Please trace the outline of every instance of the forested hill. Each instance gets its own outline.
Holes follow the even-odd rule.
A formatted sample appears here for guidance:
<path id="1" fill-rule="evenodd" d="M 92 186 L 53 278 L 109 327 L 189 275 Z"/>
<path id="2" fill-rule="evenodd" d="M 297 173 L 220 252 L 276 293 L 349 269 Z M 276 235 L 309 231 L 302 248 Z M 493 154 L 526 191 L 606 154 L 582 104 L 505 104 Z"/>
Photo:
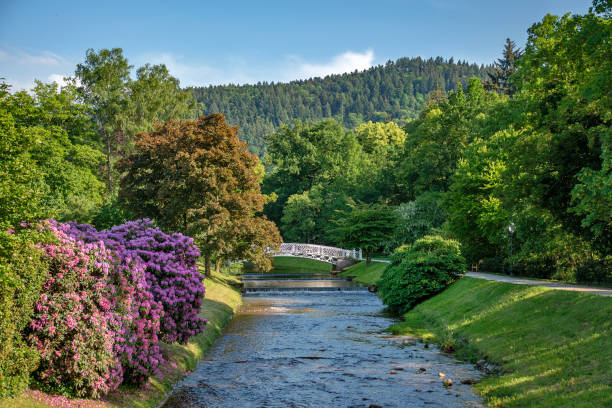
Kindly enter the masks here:
<path id="1" fill-rule="evenodd" d="M 427 59 L 418 58 L 402 58 L 394 62 L 389 61 L 383 66 L 377 66 L 365 71 L 283 83 L 259 83 L 255 85 L 230 85 L 193 88 L 197 100 L 202 103 L 206 114 L 220 112 L 225 114 L 229 123 L 241 126 L 240 137 L 250 145 L 252 151 L 261 155 L 265 145 L 264 136 L 272 132 L 281 124 L 290 124 L 295 119 L 314 121 L 327 117 L 333 117 L 351 129 L 363 121 L 383 121 L 389 119 L 401 124 L 410 118 L 414 118 L 425 104 L 428 94 L 434 90 L 447 91 L 453 89 L 459 81 L 465 85 L 470 77 L 475 76 L 484 79 L 491 67 L 444 59 L 440 57 Z"/>

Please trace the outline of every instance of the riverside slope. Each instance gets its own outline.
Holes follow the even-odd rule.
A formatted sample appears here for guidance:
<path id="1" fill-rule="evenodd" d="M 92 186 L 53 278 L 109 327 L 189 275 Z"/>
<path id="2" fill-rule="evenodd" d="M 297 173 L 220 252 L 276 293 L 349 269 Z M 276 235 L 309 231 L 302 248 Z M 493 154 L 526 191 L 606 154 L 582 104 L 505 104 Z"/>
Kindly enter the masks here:
<path id="1" fill-rule="evenodd" d="M 474 386 L 474 390 L 481 395 L 490 407 L 597 407 L 612 406 L 612 298 L 583 293 L 464 277 L 443 292 L 422 303 L 403 316 L 404 321 L 390 328 L 393 333 L 413 336 L 440 344 L 443 349 L 454 349 L 459 358 L 473 362 L 483 359 L 498 366 L 499 373 L 488 376 Z M 365 283 L 374 283 L 385 268 L 374 263 L 367 268 L 358 264 L 344 272 Z"/>

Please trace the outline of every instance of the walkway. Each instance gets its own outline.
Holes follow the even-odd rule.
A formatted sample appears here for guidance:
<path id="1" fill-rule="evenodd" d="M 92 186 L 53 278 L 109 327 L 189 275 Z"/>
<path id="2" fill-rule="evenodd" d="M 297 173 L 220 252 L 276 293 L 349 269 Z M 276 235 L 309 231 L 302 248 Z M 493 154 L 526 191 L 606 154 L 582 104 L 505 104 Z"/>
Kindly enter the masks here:
<path id="1" fill-rule="evenodd" d="M 531 285 L 547 287 L 560 290 L 574 291 L 612 297 L 612 289 L 608 288 L 576 285 L 539 280 L 508 276 L 483 273 L 479 272 L 469 272 L 464 276 L 481 279 L 511 283 L 516 284 Z"/>

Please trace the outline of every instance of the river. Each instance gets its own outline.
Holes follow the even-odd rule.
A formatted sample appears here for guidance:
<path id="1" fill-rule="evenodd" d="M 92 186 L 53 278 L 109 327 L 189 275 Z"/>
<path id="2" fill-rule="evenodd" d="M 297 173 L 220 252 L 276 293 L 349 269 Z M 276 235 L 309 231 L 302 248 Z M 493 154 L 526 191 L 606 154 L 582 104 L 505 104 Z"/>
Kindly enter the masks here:
<path id="1" fill-rule="evenodd" d="M 484 406 L 464 382 L 478 380 L 482 374 L 471 365 L 463 364 L 431 347 L 409 338 L 388 335 L 385 331 L 394 320 L 382 314 L 383 305 L 377 296 L 354 283 L 324 275 L 319 276 L 307 275 L 273 276 L 245 275 L 246 293 L 241 311 L 236 315 L 196 369 L 176 386 L 163 408 L 190 407 L 448 407 Z M 443 385 L 443 379 L 452 379 L 453 385 L 449 387 Z"/>

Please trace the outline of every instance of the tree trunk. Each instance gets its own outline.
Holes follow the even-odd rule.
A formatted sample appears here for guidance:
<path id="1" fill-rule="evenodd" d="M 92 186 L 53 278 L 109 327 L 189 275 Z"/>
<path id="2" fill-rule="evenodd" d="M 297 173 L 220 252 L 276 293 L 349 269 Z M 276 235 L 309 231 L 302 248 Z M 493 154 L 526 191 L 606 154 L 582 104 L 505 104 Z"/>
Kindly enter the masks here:
<path id="1" fill-rule="evenodd" d="M 220 272 L 221 263 L 221 259 L 218 258 L 215 262 L 215 269 L 217 274 L 221 273 Z"/>
<path id="2" fill-rule="evenodd" d="M 106 143 L 107 175 L 107 186 L 110 198 L 111 197 L 113 197 L 114 193 L 113 188 L 112 175 L 111 152 L 111 148 L 110 137 L 106 136 L 105 139 Z"/>
<path id="3" fill-rule="evenodd" d="M 211 275 L 211 260 L 209 256 L 205 257 L 205 276 L 210 277 Z"/>

